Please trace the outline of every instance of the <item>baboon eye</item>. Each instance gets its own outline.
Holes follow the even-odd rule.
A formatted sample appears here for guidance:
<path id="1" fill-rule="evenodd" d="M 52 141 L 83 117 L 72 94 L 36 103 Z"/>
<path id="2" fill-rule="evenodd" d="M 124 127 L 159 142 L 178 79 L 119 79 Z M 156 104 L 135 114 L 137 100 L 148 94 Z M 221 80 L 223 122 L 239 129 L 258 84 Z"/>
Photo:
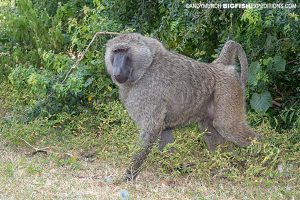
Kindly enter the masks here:
<path id="1" fill-rule="evenodd" d="M 113 50 L 114 53 L 118 53 L 125 52 L 130 48 L 125 47 L 124 48 L 120 48 Z"/>

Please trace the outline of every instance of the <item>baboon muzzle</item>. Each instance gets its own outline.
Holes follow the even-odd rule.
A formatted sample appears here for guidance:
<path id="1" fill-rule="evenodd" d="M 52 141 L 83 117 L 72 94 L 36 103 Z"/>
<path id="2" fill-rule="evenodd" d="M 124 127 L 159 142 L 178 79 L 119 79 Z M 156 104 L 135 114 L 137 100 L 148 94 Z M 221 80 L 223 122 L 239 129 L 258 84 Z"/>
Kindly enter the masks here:
<path id="1" fill-rule="evenodd" d="M 117 82 L 121 83 L 125 83 L 128 80 L 130 72 L 129 59 L 125 52 L 116 52 L 114 53 L 113 66 L 113 75 Z"/>

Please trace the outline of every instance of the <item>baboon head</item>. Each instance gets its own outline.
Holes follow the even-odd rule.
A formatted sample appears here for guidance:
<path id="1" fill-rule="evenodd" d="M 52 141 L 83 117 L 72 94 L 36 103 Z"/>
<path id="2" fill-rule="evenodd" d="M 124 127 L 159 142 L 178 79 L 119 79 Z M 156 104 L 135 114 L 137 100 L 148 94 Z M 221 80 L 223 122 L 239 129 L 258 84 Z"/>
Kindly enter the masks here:
<path id="1" fill-rule="evenodd" d="M 151 64 L 154 56 L 154 53 L 146 42 L 143 36 L 139 34 L 124 34 L 119 36 L 108 41 L 106 49 L 105 58 L 105 62 L 107 71 L 111 76 L 113 81 L 117 84 L 133 83 L 137 81 L 142 77 L 146 70 Z"/>

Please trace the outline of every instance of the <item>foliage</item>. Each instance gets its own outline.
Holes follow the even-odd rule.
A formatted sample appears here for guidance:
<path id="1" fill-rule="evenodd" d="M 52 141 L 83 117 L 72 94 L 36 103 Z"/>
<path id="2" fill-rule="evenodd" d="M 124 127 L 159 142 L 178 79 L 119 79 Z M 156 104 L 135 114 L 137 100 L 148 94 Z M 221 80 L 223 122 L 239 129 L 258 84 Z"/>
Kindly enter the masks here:
<path id="1" fill-rule="evenodd" d="M 247 94 L 251 108 L 262 115 L 266 112 L 276 129 L 295 127 L 295 122 L 299 117 L 300 77 L 299 56 L 299 30 L 300 25 L 299 16 L 295 10 L 271 10 L 235 9 L 229 10 L 205 9 L 199 10 L 185 7 L 189 1 L 163 2 L 127 1 L 119 0 L 111 2 L 93 1 L 50 1 L 41 1 L 19 0 L 13 8 L 6 6 L 0 18 L 1 27 L 6 27 L 1 31 L 0 47 L 3 52 L 7 52 L 10 56 L 2 60 L 0 69 L 4 77 L 8 77 L 19 93 L 27 93 L 30 97 L 25 99 L 23 103 L 31 108 L 29 114 L 29 120 L 40 115 L 46 116 L 65 111 L 78 113 L 82 107 L 91 106 L 94 101 L 105 101 L 115 99 L 117 92 L 105 72 L 103 65 L 104 44 L 108 38 L 104 36 L 95 42 L 85 58 L 67 80 L 63 82 L 66 75 L 95 32 L 102 31 L 134 30 L 157 37 L 164 42 L 167 47 L 201 61 L 211 62 L 217 56 L 227 38 L 231 38 L 241 43 L 247 53 L 249 61 L 249 78 Z M 284 112 L 289 112 L 286 117 L 282 117 Z"/>
<path id="2" fill-rule="evenodd" d="M 253 94 L 251 99 L 250 102 L 251 107 L 255 109 L 257 111 L 262 112 L 266 112 L 266 110 L 270 107 L 272 103 L 272 99 L 271 94 L 267 91 L 263 92 L 265 93 L 259 94 L 255 93 Z"/>
<path id="3" fill-rule="evenodd" d="M 106 74 L 104 70 L 102 58 L 103 48 L 106 38 L 93 46 L 92 50 L 86 55 L 86 59 L 80 63 L 77 70 L 73 73 L 64 81 L 66 75 L 86 45 L 96 31 L 101 30 L 112 30 L 117 26 L 102 14 L 103 7 L 100 5 L 91 9 L 85 4 L 77 4 L 71 1 L 64 4 L 58 3 L 55 11 L 42 8 L 45 2 L 32 2 L 28 0 L 23 0 L 17 3 L 17 7 L 6 10 L 5 21 L 0 21 L 6 29 L 2 32 L 3 41 L 0 46 L 11 54 L 10 59 L 5 60 L 3 71 L 5 70 L 9 80 L 19 94 L 26 93 L 29 97 L 25 99 L 22 105 L 31 107 L 29 114 L 29 120 L 40 115 L 45 116 L 56 114 L 63 111 L 72 112 L 78 112 L 80 107 L 90 105 L 92 100 L 100 99 L 105 101 L 114 99 L 116 92 Z M 78 11 L 81 16 L 75 16 Z"/>

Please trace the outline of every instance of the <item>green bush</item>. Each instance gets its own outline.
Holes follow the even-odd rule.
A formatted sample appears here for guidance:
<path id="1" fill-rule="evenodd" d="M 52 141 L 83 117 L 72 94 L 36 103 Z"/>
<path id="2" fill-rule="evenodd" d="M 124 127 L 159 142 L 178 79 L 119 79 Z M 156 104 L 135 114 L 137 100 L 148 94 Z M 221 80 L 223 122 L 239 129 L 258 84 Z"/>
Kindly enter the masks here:
<path id="1" fill-rule="evenodd" d="M 44 116 L 48 116 L 62 112 L 80 112 L 80 107 L 91 105 L 93 100 L 110 101 L 116 97 L 116 91 L 106 73 L 104 69 L 103 58 L 104 47 L 105 41 L 109 38 L 105 37 L 96 40 L 91 49 L 87 54 L 84 59 L 75 70 L 71 69 L 85 47 L 95 33 L 100 30 L 113 30 L 117 28 L 117 24 L 108 19 L 101 11 L 105 8 L 100 4 L 96 4 L 68 1 L 61 3 L 56 2 L 57 5 L 51 9 L 45 5 L 45 1 L 39 1 L 32 2 L 28 0 L 21 0 L 17 2 L 16 7 L 7 8 L 2 18 L 5 16 L 5 20 L 1 20 L 1 25 L 6 28 L 1 32 L 2 39 L 0 45 L 4 50 L 9 52 L 10 57 L 3 61 L 5 64 L 0 67 L 1 71 L 4 71 L 10 82 L 15 88 L 20 97 L 25 93 L 28 95 L 21 106 L 26 106 L 30 111 L 28 114 L 29 120 L 40 115 Z M 94 5 L 90 9 L 87 5 Z M 52 4 L 56 4 L 53 0 Z M 68 73 L 72 70 L 71 74 Z"/>
<path id="2" fill-rule="evenodd" d="M 246 93 L 249 107 L 260 115 L 267 117 L 271 125 L 278 129 L 287 129 L 295 127 L 295 123 L 299 116 L 300 78 L 299 57 L 299 31 L 300 24 L 299 15 L 293 10 L 289 11 L 284 9 L 244 10 L 238 9 L 226 10 L 208 9 L 198 10 L 184 7 L 190 1 L 170 2 L 127 1 L 119 0 L 111 2 L 93 1 L 68 1 L 58 2 L 19 0 L 13 8 L 5 7 L 4 14 L 0 15 L 1 27 L 6 27 L 1 30 L 0 48 L 11 56 L 1 60 L 0 70 L 5 74 L 2 78 L 8 77 L 19 93 L 29 90 L 34 100 L 24 102 L 35 111 L 37 117 L 41 112 L 37 110 L 43 109 L 50 114 L 58 113 L 64 111 L 72 112 L 74 108 L 87 105 L 95 100 L 105 101 L 115 99 L 117 92 L 109 79 L 105 74 L 103 58 L 105 41 L 110 37 L 104 36 L 94 42 L 92 47 L 80 64 L 64 82 L 65 77 L 96 31 L 118 31 L 127 29 L 134 30 L 157 37 L 169 48 L 196 59 L 210 63 L 219 53 L 224 42 L 229 38 L 233 39 L 241 43 L 247 53 L 249 61 L 249 79 Z M 45 106 L 49 101 L 54 102 L 51 106 Z M 61 105 L 54 109 L 49 109 L 53 105 Z M 25 88 L 22 91 L 18 87 Z"/>

